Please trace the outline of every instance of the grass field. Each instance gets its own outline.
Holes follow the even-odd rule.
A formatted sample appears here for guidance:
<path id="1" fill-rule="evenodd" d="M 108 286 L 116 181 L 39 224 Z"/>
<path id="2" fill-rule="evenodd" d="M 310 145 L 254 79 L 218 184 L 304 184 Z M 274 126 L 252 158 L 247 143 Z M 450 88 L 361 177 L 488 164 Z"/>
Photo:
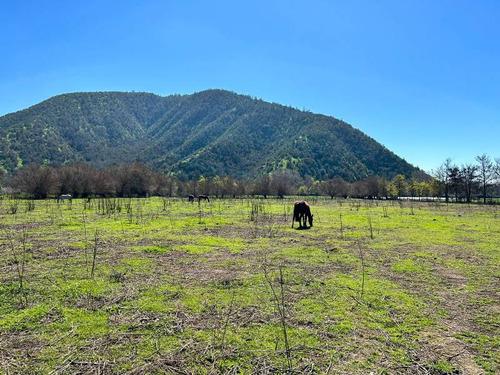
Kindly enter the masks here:
<path id="1" fill-rule="evenodd" d="M 238 373 L 403 374 L 500 374 L 500 208 L 495 206 L 475 206 L 435 203 L 309 199 L 314 216 L 314 226 L 307 230 L 291 229 L 292 200 L 223 199 L 191 204 L 185 200 L 152 198 L 148 199 L 105 199 L 69 202 L 0 200 L 0 372 L 5 374 L 28 373 L 52 374 L 99 373 L 153 374 Z"/>

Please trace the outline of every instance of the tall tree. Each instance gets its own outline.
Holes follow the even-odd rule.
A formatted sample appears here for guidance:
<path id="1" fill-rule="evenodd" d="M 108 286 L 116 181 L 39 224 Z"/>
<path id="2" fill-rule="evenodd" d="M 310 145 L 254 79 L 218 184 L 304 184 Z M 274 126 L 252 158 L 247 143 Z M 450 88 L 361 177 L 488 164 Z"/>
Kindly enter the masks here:
<path id="1" fill-rule="evenodd" d="M 438 197 L 441 196 L 444 190 L 444 184 L 436 178 L 432 178 L 430 182 L 429 183 L 429 192 L 430 196 L 434 197 Z"/>
<path id="2" fill-rule="evenodd" d="M 471 203 L 472 195 L 477 184 L 477 176 L 478 178 L 477 170 L 477 166 L 472 164 L 466 164 L 461 167 L 460 174 L 461 174 L 464 186 L 465 195 L 467 203 Z"/>
<path id="3" fill-rule="evenodd" d="M 263 195 L 266 200 L 267 196 L 271 194 L 271 178 L 269 174 L 265 174 L 259 178 L 255 183 L 254 188 L 254 194 Z"/>
<path id="4" fill-rule="evenodd" d="M 212 192 L 212 179 L 208 178 L 207 178 L 202 175 L 198 180 L 198 191 L 205 195 L 210 195 Z"/>
<path id="5" fill-rule="evenodd" d="M 328 180 L 322 181 L 320 184 L 320 188 L 321 192 L 331 197 L 332 200 L 336 195 L 337 193 L 337 187 L 332 178 Z"/>
<path id="6" fill-rule="evenodd" d="M 450 171 L 454 166 L 452 163 L 450 158 L 447 158 L 438 168 L 433 174 L 435 179 L 441 183 L 445 197 L 446 202 L 450 201 L 449 200 L 450 186 L 451 182 L 449 176 Z"/>
<path id="7" fill-rule="evenodd" d="M 403 196 L 406 192 L 408 186 L 405 180 L 405 176 L 401 174 L 398 174 L 393 178 L 392 182 L 396 188 L 396 194 L 398 197 Z"/>
<path id="8" fill-rule="evenodd" d="M 450 183 L 450 188 L 451 192 L 453 192 L 455 196 L 455 202 L 458 202 L 460 197 L 460 193 L 462 186 L 463 182 L 462 175 L 461 175 L 459 167 L 455 166 L 454 166 L 448 170 L 448 176 Z"/>
<path id="9" fill-rule="evenodd" d="M 285 194 L 286 195 L 290 194 L 295 191 L 296 186 L 298 186 L 301 179 L 299 175 L 296 171 L 288 170 L 279 170 L 274 172 L 273 172 L 271 180 L 271 188 L 274 194 L 276 194 L 279 198 L 283 198 Z"/>
<path id="10" fill-rule="evenodd" d="M 484 154 L 475 158 L 478 163 L 478 171 L 480 183 L 483 199 L 483 203 L 486 203 L 487 194 L 488 188 L 494 177 L 495 171 L 493 163 L 488 155 Z"/>
<path id="11" fill-rule="evenodd" d="M 389 195 L 389 183 L 386 178 L 383 177 L 378 179 L 378 186 L 379 196 L 388 199 Z"/>
<path id="12" fill-rule="evenodd" d="M 153 174 L 149 166 L 141 163 L 134 163 L 130 164 L 123 164 L 114 169 L 117 183 L 117 194 L 122 197 L 141 196 L 146 196 L 151 194 L 151 187 L 153 180 Z"/>

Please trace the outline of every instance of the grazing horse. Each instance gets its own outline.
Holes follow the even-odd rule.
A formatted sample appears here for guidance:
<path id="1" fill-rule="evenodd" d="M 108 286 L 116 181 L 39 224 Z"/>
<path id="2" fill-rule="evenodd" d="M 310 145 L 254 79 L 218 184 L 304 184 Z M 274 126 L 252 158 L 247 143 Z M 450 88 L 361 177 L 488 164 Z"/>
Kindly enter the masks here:
<path id="1" fill-rule="evenodd" d="M 63 200 L 70 200 L 68 201 L 72 202 L 72 195 L 70 194 L 62 194 L 60 195 L 59 195 L 57 199 L 57 203 L 58 203 Z"/>
<path id="2" fill-rule="evenodd" d="M 208 200 L 206 201 L 210 202 L 210 200 L 208 196 L 206 195 L 199 195 L 198 198 L 198 203 L 200 203 L 202 199 L 203 200 Z"/>
<path id="3" fill-rule="evenodd" d="M 294 207 L 292 223 L 292 229 L 294 224 L 294 220 L 299 222 L 299 228 L 307 228 L 307 219 L 311 228 L 313 225 L 313 216 L 311 212 L 309 204 L 304 200 L 294 202 Z"/>
<path id="4" fill-rule="evenodd" d="M 194 202 L 195 197 L 193 196 L 195 195 L 189 195 L 188 198 L 189 203 L 190 202 Z"/>

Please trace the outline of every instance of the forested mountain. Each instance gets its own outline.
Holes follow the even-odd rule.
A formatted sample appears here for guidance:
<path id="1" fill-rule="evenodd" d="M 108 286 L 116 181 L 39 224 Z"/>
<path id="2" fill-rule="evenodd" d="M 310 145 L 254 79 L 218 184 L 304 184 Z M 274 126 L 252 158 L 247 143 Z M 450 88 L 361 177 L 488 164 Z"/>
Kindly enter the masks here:
<path id="1" fill-rule="evenodd" d="M 169 171 L 181 177 L 227 175 L 237 178 L 251 179 L 261 174 L 278 169 L 290 169 L 317 179 L 325 179 L 339 176 L 351 181 L 374 175 L 392 177 L 397 174 L 411 175 L 415 168 L 363 133 L 346 123 L 335 118 L 303 111 L 222 90 L 209 90 L 189 95 L 175 95 L 164 97 L 146 93 L 102 92 L 65 94 L 54 97 L 27 109 L 0 117 L 0 168 L 7 172 L 13 172 L 25 165 L 36 162 L 57 165 L 77 161 L 87 162 L 97 167 L 105 167 L 122 162 L 141 161 L 163 171 Z"/>

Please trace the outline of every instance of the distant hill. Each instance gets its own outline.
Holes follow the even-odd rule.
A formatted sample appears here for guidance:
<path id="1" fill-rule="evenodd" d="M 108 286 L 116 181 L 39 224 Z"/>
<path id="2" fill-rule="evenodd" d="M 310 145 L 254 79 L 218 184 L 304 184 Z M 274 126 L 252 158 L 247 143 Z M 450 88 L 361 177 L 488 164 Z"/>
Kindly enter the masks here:
<path id="1" fill-rule="evenodd" d="M 58 165 L 74 161 L 87 162 L 97 167 L 104 167 L 123 162 L 142 161 L 155 168 L 188 178 L 200 176 L 227 175 L 237 178 L 251 179 L 261 174 L 284 168 L 296 170 L 303 176 L 324 179 L 340 176 L 349 181 L 365 178 L 372 175 L 391 177 L 397 174 L 411 175 L 416 168 L 349 124 L 335 118 L 303 111 L 222 90 L 208 90 L 189 95 L 175 95 L 164 97 L 146 93 L 102 92 L 64 94 L 52 98 L 24 110 L 0 117 L 0 168 L 7 172 L 12 172 L 29 163 L 43 163 Z"/>

